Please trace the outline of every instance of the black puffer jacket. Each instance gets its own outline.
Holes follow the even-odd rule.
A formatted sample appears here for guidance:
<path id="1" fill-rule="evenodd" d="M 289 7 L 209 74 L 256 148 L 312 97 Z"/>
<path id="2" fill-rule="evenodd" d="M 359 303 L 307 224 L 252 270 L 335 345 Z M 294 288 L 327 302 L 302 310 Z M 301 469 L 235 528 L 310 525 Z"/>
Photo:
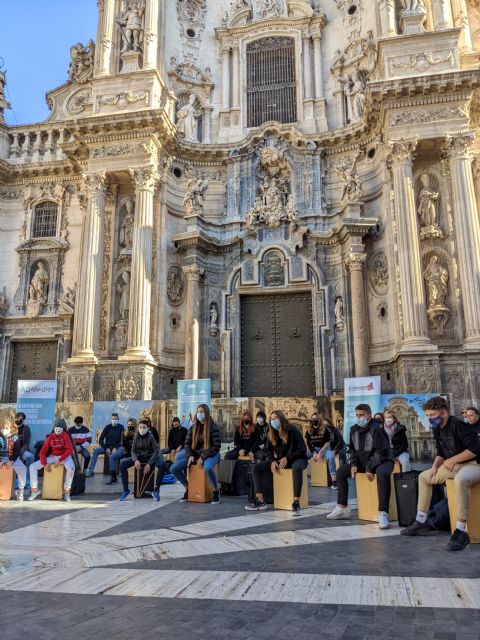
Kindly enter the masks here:
<path id="1" fill-rule="evenodd" d="M 212 419 L 210 426 L 209 448 L 204 450 L 204 430 L 203 423 L 199 430 L 195 449 L 193 449 L 193 441 L 194 425 L 188 431 L 185 442 L 185 452 L 187 459 L 192 456 L 196 459 L 201 458 L 204 460 L 214 456 L 220 452 L 221 444 L 221 439 L 220 432 L 217 426 Z"/>
<path id="2" fill-rule="evenodd" d="M 396 458 L 403 453 L 408 451 L 409 448 L 407 434 L 407 430 L 405 426 L 397 422 L 395 425 L 396 429 L 390 441 L 388 430 L 384 429 L 386 435 L 390 442 L 391 450 L 393 457 Z"/>
<path id="3" fill-rule="evenodd" d="M 142 463 L 146 463 L 150 466 L 154 465 L 158 458 L 159 454 L 159 447 L 155 440 L 154 436 L 148 432 L 145 436 L 137 432 L 133 440 L 132 447 L 131 456 L 134 462 L 138 460 Z"/>
<path id="4" fill-rule="evenodd" d="M 268 441 L 268 456 L 273 461 L 278 461 L 285 457 L 287 458 L 289 465 L 298 459 L 307 459 L 307 448 L 304 440 L 301 434 L 297 428 L 289 424 L 287 425 L 288 433 L 288 437 L 285 444 L 277 433 L 275 445 Z"/>
<path id="5" fill-rule="evenodd" d="M 348 458 L 350 463 L 357 468 L 359 472 L 368 472 L 375 473 L 376 468 L 385 461 L 393 461 L 393 457 L 390 450 L 389 439 L 385 432 L 378 422 L 374 420 L 370 420 L 369 424 L 365 427 L 361 427 L 356 424 L 350 429 L 350 441 L 348 451 Z"/>

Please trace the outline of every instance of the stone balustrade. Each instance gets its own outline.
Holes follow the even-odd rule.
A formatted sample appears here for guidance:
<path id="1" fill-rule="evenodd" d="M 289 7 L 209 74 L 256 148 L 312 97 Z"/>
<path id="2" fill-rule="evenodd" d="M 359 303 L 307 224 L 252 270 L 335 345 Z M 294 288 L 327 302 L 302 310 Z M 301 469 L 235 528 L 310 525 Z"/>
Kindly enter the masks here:
<path id="1" fill-rule="evenodd" d="M 56 128 L 47 124 L 42 124 L 35 127 L 28 126 L 13 127 L 9 129 L 10 151 L 7 160 L 13 164 L 27 164 L 63 161 L 66 157 L 62 150 L 62 145 L 66 142 L 70 141 L 70 135 L 68 131 L 63 128 Z"/>

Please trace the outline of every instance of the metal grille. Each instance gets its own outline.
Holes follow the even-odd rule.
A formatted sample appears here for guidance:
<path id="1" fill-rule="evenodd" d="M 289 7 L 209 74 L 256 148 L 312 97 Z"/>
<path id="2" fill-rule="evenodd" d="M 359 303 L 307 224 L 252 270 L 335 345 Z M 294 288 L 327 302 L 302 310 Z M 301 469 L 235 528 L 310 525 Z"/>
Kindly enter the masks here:
<path id="1" fill-rule="evenodd" d="M 295 47 L 293 38 L 265 38 L 249 44 L 247 48 L 247 89 L 248 127 L 256 127 L 268 121 L 273 120 L 282 123 L 293 123 L 297 120 L 296 98 Z"/>
<path id="2" fill-rule="evenodd" d="M 43 202 L 35 207 L 34 217 L 34 221 L 32 237 L 37 238 L 55 237 L 57 230 L 57 224 L 58 206 L 53 202 Z"/>

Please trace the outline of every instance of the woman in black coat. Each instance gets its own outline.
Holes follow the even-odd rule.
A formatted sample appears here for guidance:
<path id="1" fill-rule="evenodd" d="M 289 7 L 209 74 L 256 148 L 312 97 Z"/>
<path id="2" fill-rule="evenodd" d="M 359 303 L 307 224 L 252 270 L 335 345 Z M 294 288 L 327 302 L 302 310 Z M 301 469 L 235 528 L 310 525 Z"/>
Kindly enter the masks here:
<path id="1" fill-rule="evenodd" d="M 396 415 L 391 411 L 385 411 L 385 415 L 384 430 L 389 440 L 392 454 L 396 461 L 397 459 L 401 466 L 402 472 L 407 472 L 411 470 L 410 457 L 408 451 L 409 447 L 406 427 L 398 422 Z"/>

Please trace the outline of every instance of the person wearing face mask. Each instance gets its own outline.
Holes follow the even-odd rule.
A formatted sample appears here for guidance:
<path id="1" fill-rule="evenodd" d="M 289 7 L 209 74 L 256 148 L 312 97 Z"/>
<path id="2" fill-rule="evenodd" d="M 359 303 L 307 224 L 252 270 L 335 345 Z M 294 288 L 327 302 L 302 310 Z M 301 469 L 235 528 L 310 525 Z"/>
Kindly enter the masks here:
<path id="1" fill-rule="evenodd" d="M 401 466 L 402 472 L 410 472 L 411 470 L 410 457 L 408 451 L 409 446 L 408 444 L 407 431 L 405 426 L 399 423 L 395 415 L 392 411 L 387 410 L 385 413 L 384 430 L 389 439 L 392 454 L 395 460 L 398 460 Z"/>
<path id="2" fill-rule="evenodd" d="M 5 421 L 0 431 L 0 467 L 4 466 L 13 468 L 17 476 L 18 482 L 17 501 L 24 501 L 24 492 L 26 481 L 27 471 L 26 467 L 20 458 L 21 441 L 16 432 L 16 426 L 11 424 L 11 422 Z"/>
<path id="3" fill-rule="evenodd" d="M 252 415 L 247 409 L 242 414 L 239 426 L 235 431 L 234 448 L 225 455 L 225 460 L 236 460 L 240 457 L 245 456 L 250 456 L 253 461 L 254 457 L 254 452 L 257 442 L 260 438 L 260 432 L 253 420 Z"/>
<path id="4" fill-rule="evenodd" d="M 211 416 L 209 407 L 204 403 L 197 407 L 192 426 L 188 431 L 185 442 L 185 457 L 174 461 L 169 471 L 179 480 L 186 490 L 181 501 L 188 501 L 188 489 L 187 468 L 193 464 L 203 466 L 213 489 L 213 495 L 212 504 L 219 504 L 219 498 L 218 484 L 215 469 L 220 461 L 220 454 L 221 442 L 220 431 Z"/>
<path id="5" fill-rule="evenodd" d="M 109 462 L 111 474 L 111 479 L 105 484 L 110 485 L 116 484 L 118 481 L 116 473 L 117 465 L 123 458 L 130 457 L 133 440 L 137 429 L 137 421 L 133 418 L 129 418 L 127 422 L 127 426 L 122 433 L 120 446 L 109 455 Z"/>
<path id="6" fill-rule="evenodd" d="M 267 421 L 265 411 L 258 411 L 256 415 L 256 428 L 258 435 L 258 437 L 252 449 L 255 459 L 263 461 L 267 460 L 268 440 L 269 426 Z"/>
<path id="7" fill-rule="evenodd" d="M 109 456 L 109 465 L 111 476 L 110 484 L 117 482 L 116 473 L 116 466 L 117 460 L 110 454 L 115 454 L 121 445 L 122 434 L 124 430 L 124 426 L 120 424 L 117 413 L 112 413 L 110 422 L 102 431 L 99 441 L 99 446 L 94 451 L 86 474 L 87 478 L 93 476 L 95 468 L 99 455 L 103 454 Z"/>
<path id="8" fill-rule="evenodd" d="M 344 519 L 352 517 L 352 513 L 348 503 L 348 477 L 355 478 L 357 472 L 366 473 L 368 481 L 374 481 L 376 475 L 377 479 L 379 506 L 379 529 L 386 529 L 390 528 L 389 517 L 389 508 L 391 489 L 391 475 L 393 471 L 393 458 L 391 454 L 388 438 L 379 423 L 373 418 L 371 409 L 368 404 L 359 404 L 355 409 L 357 423 L 350 429 L 350 440 L 347 456 L 350 461 L 341 466 L 337 472 L 338 498 L 336 507 L 326 518 L 331 519 Z"/>
<path id="9" fill-rule="evenodd" d="M 294 500 L 292 506 L 292 515 L 300 515 L 300 499 L 303 486 L 303 472 L 308 466 L 307 449 L 304 439 L 296 427 L 288 423 L 286 417 L 282 411 L 273 411 L 270 417 L 270 425 L 268 437 L 268 461 L 258 463 L 253 466 L 253 480 L 256 497 L 252 504 L 246 505 L 245 510 L 250 511 L 263 511 L 268 508 L 264 497 L 267 476 L 276 472 L 280 469 L 292 468 Z"/>
<path id="10" fill-rule="evenodd" d="M 20 442 L 20 459 L 26 465 L 27 469 L 34 460 L 34 455 L 30 452 L 31 440 L 31 431 L 28 425 L 25 423 L 26 417 L 23 412 L 17 412 L 15 418 L 15 422 L 17 429 L 17 435 Z"/>
<path id="11" fill-rule="evenodd" d="M 436 449 L 436 455 L 432 468 L 421 473 L 419 477 L 419 493 L 416 520 L 400 534 L 407 536 L 426 536 L 435 532 L 426 520 L 432 496 L 433 484 L 443 484 L 448 479 L 454 479 L 457 509 L 456 518 L 456 526 L 447 548 L 452 551 L 462 551 L 470 542 L 467 530 L 470 496 L 470 488 L 480 482 L 480 443 L 476 431 L 461 420 L 451 415 L 447 401 L 439 396 L 430 399 L 424 404 L 423 408 L 432 428 Z"/>
<path id="12" fill-rule="evenodd" d="M 480 411 L 475 407 L 468 407 L 466 410 L 465 419 L 466 423 L 470 425 L 474 429 L 480 439 Z"/>
<path id="13" fill-rule="evenodd" d="M 34 463 L 30 466 L 31 490 L 29 501 L 33 500 L 39 495 L 38 484 L 38 470 L 43 467 L 47 473 L 58 466 L 63 465 L 66 471 L 64 485 L 64 501 L 70 501 L 70 491 L 75 471 L 75 465 L 72 458 L 73 448 L 71 437 L 67 432 L 67 426 L 64 419 L 58 419 L 55 423 L 52 433 L 46 439 L 40 451 L 40 460 Z"/>
<path id="14" fill-rule="evenodd" d="M 83 417 L 77 416 L 74 420 L 74 426 L 69 428 L 68 431 L 72 438 L 78 454 L 84 458 L 84 468 L 88 468 L 91 456 L 90 455 L 89 446 L 92 441 L 92 434 L 88 427 L 83 424 Z"/>
<path id="15" fill-rule="evenodd" d="M 138 424 L 137 431 L 133 439 L 130 458 L 122 460 L 120 464 L 120 470 L 123 487 L 123 492 L 119 501 L 125 501 L 131 493 L 128 484 L 128 469 L 133 466 L 139 471 L 143 463 L 145 465 L 143 470 L 145 475 L 149 474 L 152 467 L 156 464 L 159 454 L 159 447 L 153 435 L 150 431 L 148 422 L 142 419 Z M 157 501 L 160 501 L 159 492 L 159 487 L 155 486 L 154 492 L 158 493 L 152 497 Z"/>
<path id="16" fill-rule="evenodd" d="M 332 488 L 337 489 L 336 475 L 337 471 L 336 458 L 337 454 L 342 465 L 346 463 L 346 446 L 341 433 L 339 429 L 332 424 L 327 418 L 323 418 L 323 437 L 320 443 L 322 448 L 312 457 L 316 462 L 323 458 L 327 460 L 328 467 L 332 482 Z"/>
<path id="17" fill-rule="evenodd" d="M 163 454 L 168 454 L 173 453 L 175 457 L 175 461 L 181 459 L 185 459 L 185 452 L 184 448 L 187 433 L 187 429 L 182 426 L 178 417 L 174 417 L 172 421 L 172 425 L 168 436 L 167 447 L 159 450 L 159 455 L 155 466 L 157 468 L 155 488 L 153 495 L 154 500 L 160 500 L 159 494 L 161 485 L 164 477 L 169 471 L 173 463 L 168 460 L 163 460 Z M 152 431 L 152 435 L 156 436 Z"/>

